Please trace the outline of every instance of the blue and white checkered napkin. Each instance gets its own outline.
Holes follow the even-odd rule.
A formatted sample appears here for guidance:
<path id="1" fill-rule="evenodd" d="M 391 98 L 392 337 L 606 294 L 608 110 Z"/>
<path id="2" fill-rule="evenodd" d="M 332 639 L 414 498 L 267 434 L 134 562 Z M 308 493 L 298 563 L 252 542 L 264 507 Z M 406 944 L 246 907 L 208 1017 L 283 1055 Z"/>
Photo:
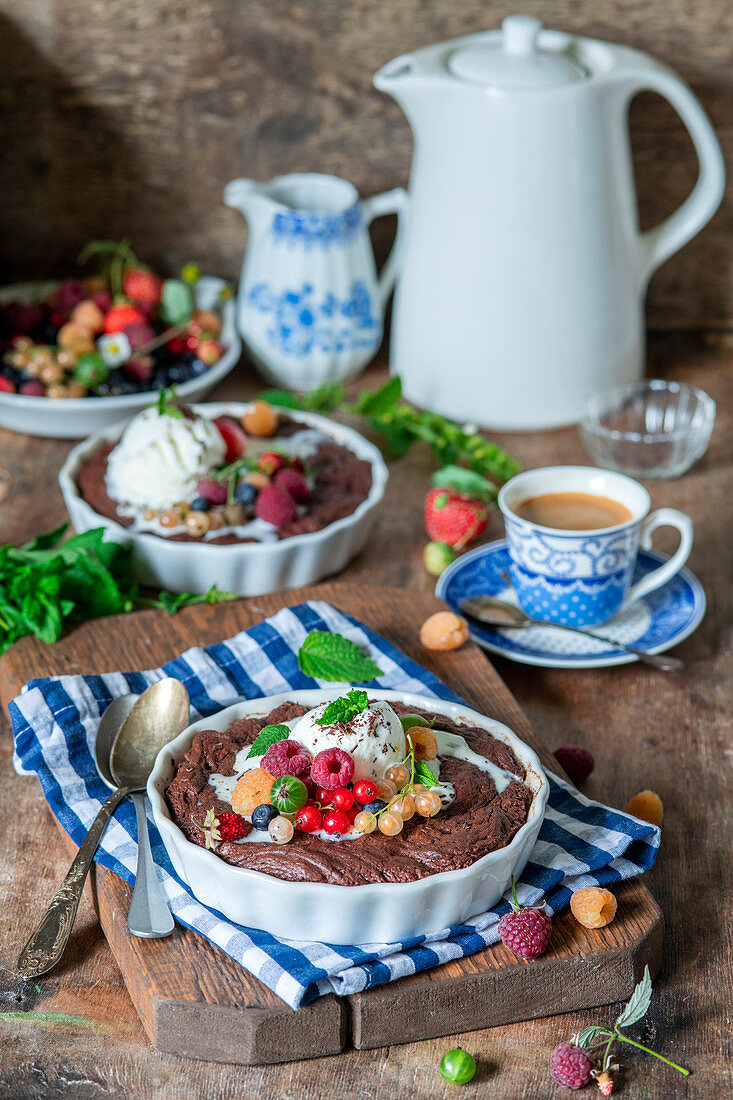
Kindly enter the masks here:
<path id="1" fill-rule="evenodd" d="M 208 716 L 243 697 L 256 698 L 294 689 L 330 686 L 302 675 L 296 654 L 306 634 L 313 629 L 337 631 L 366 648 L 384 672 L 374 684 L 389 689 L 412 691 L 460 702 L 441 682 L 367 627 L 324 602 L 311 602 L 283 610 L 225 642 L 203 648 L 193 648 L 161 668 L 143 672 L 33 679 L 9 706 L 16 746 L 15 767 L 20 774 L 37 774 L 52 811 L 78 846 L 108 793 L 93 763 L 93 744 L 100 716 L 114 696 L 139 691 L 163 676 L 175 676 L 186 685 L 196 717 Z M 246 968 L 294 1009 L 330 991 L 345 996 L 472 954 L 497 941 L 496 922 L 509 908 L 506 902 L 465 924 L 400 943 L 333 947 L 322 943 L 283 941 L 261 931 L 237 926 L 198 902 L 177 877 L 151 819 L 150 828 L 153 851 L 172 911 L 179 922 L 208 938 Z M 581 886 L 613 883 L 639 874 L 653 865 L 660 837 L 659 829 L 590 800 L 554 777 L 543 827 L 517 890 L 521 902 L 532 904 L 544 896 L 551 912 L 567 906 L 571 892 Z M 136 831 L 133 807 L 127 801 L 118 808 L 105 833 L 96 859 L 131 883 L 136 863 Z"/>

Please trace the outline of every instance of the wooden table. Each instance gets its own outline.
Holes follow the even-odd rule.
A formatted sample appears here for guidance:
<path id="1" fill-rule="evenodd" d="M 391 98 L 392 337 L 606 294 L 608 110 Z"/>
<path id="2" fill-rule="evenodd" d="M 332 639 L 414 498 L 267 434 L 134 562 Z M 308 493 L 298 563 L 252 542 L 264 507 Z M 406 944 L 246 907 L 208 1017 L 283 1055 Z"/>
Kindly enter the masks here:
<path id="1" fill-rule="evenodd" d="M 533 669 L 496 658 L 496 668 L 551 748 L 568 741 L 584 744 L 596 755 L 596 771 L 586 788 L 591 795 L 621 807 L 640 787 L 651 786 L 661 794 L 666 810 L 660 859 L 646 880 L 666 915 L 666 959 L 641 1038 L 695 1071 L 688 1080 L 641 1054 L 625 1077 L 623 1097 L 710 1098 L 727 1095 L 725 1005 L 730 1003 L 730 926 L 723 888 L 729 883 L 729 717 L 732 697 L 733 523 L 733 356 L 724 343 L 669 336 L 652 341 L 652 371 L 701 385 L 718 401 L 718 422 L 707 456 L 682 480 L 649 484 L 654 506 L 673 505 L 692 515 L 696 536 L 690 564 L 708 592 L 708 613 L 699 631 L 676 650 L 687 665 L 680 673 L 661 674 L 634 664 L 606 670 L 569 671 Z M 456 1087 L 445 1085 L 436 1070 L 442 1053 L 452 1045 L 464 1044 L 477 1057 L 481 1070 L 460 1095 L 544 1100 L 556 1094 L 547 1070 L 551 1049 L 581 1026 L 613 1019 L 612 1007 L 437 1040 L 267 1068 L 199 1064 L 160 1054 L 149 1046 L 99 928 L 91 901 L 85 896 L 65 960 L 38 987 L 18 985 L 10 971 L 21 945 L 66 868 L 67 861 L 35 780 L 18 778 L 12 770 L 9 731 L 0 740 L 0 884 L 0 1097 L 112 1097 L 259 1098 L 413 1097 L 428 1100 L 457 1095 Z M 394 464 L 373 545 L 342 575 L 348 580 L 430 590 L 434 582 L 422 569 L 422 504 L 433 459 L 420 447 Z M 0 432 L 0 487 L 9 490 L 0 505 L 1 541 L 22 540 L 63 520 L 65 513 L 55 474 L 71 444 Z M 525 466 L 588 461 L 574 429 L 530 435 L 496 436 Z M 258 383 L 242 369 L 214 396 L 241 399 L 257 391 Z M 376 366 L 358 384 L 372 387 L 384 379 L 384 369 Z M 493 518 L 487 538 L 501 535 L 501 520 Z"/>

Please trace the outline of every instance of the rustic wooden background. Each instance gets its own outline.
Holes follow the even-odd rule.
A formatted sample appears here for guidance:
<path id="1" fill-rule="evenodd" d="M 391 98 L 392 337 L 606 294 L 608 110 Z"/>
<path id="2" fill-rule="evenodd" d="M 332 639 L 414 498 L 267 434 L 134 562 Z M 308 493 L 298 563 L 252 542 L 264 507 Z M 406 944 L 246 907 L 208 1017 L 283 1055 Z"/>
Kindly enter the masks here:
<path id="1" fill-rule="evenodd" d="M 289 170 L 320 170 L 345 175 L 365 194 L 406 182 L 411 154 L 411 133 L 398 106 L 372 89 L 371 76 L 380 65 L 403 51 L 468 32 L 496 26 L 512 7 L 490 0 L 65 0 L 0 0 L 0 241 L 0 281 L 64 272 L 88 238 L 130 236 L 147 260 L 169 269 L 194 256 L 216 273 L 235 276 L 246 236 L 241 216 L 221 205 L 222 188 L 229 179 L 243 175 L 264 179 Z M 733 38 L 733 5 L 725 0 L 526 0 L 517 7 L 555 27 L 645 48 L 674 67 L 702 99 L 731 160 L 733 141 L 731 42 Z M 648 318 L 651 328 L 733 328 L 733 281 L 730 276 L 733 235 L 733 205 L 727 202 L 707 229 L 658 273 L 650 288 Z M 689 138 L 670 108 L 656 96 L 644 93 L 631 107 L 642 225 L 650 226 L 672 211 L 693 184 L 697 167 Z M 378 252 L 385 253 L 391 228 L 382 224 L 376 231 Z"/>

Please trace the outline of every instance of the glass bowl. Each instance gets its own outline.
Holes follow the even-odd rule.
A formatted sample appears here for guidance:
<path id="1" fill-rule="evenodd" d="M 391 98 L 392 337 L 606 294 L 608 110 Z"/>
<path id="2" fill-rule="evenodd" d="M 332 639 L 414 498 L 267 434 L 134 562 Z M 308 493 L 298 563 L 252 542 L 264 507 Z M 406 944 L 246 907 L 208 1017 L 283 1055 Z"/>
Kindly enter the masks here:
<path id="1" fill-rule="evenodd" d="M 616 386 L 599 392 L 590 399 L 580 425 L 580 433 L 586 448 L 599 465 L 642 479 L 674 478 L 684 474 L 705 452 L 709 443 L 716 413 L 715 402 L 702 390 L 680 383 L 661 380 L 647 380 Z"/>

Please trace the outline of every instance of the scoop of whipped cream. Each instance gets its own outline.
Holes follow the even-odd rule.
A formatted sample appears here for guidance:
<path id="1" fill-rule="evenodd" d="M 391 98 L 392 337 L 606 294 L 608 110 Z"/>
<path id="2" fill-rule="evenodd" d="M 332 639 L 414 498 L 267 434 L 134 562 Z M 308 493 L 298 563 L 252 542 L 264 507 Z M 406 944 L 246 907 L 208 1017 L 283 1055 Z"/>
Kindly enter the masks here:
<path id="1" fill-rule="evenodd" d="M 321 704 L 300 718 L 292 729 L 290 737 L 308 749 L 314 756 L 325 749 L 337 747 L 350 754 L 354 761 L 354 782 L 363 779 L 383 780 L 385 771 L 393 764 L 402 762 L 408 754 L 404 730 L 398 716 L 385 700 L 370 702 L 367 708 L 356 715 L 346 723 L 319 725 L 317 721 L 323 714 L 328 703 Z"/>
<path id="2" fill-rule="evenodd" d="M 179 501 L 189 499 L 194 493 L 197 481 L 223 462 L 226 451 L 224 440 L 213 421 L 199 416 L 175 416 L 165 413 L 161 415 L 155 406 L 140 413 L 126 428 L 118 444 L 109 455 L 105 479 L 108 495 L 117 502 L 141 508 L 164 509 Z"/>

